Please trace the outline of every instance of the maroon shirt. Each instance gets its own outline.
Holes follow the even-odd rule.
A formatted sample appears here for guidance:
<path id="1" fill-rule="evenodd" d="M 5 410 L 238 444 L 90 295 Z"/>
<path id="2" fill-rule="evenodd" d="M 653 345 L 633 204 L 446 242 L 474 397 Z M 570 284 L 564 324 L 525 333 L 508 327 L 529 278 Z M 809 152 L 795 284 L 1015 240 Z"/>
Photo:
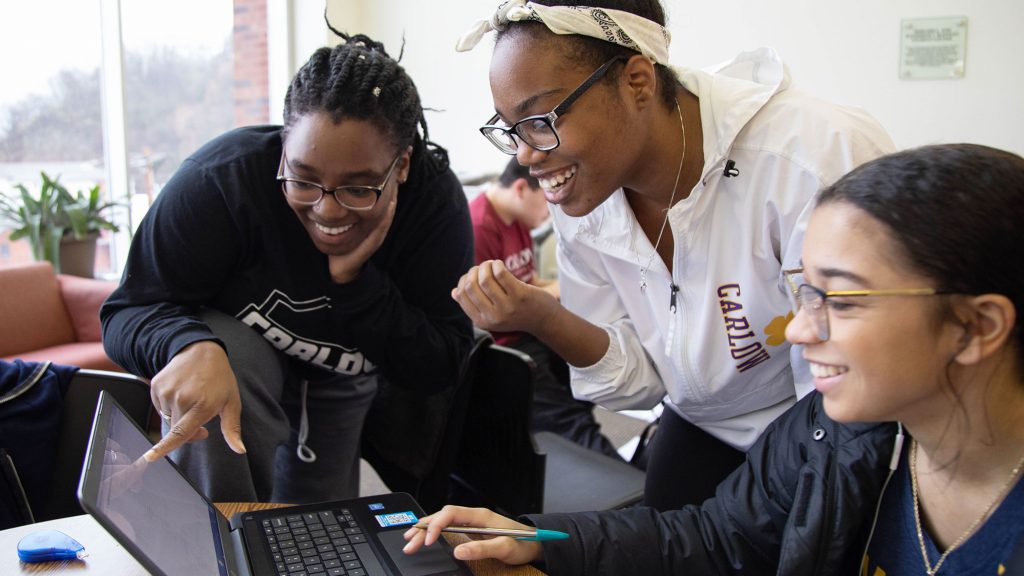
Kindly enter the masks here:
<path id="1" fill-rule="evenodd" d="M 476 265 L 488 260 L 501 260 L 517 279 L 527 283 L 532 283 L 535 275 L 535 267 L 533 241 L 528 228 L 520 223 L 515 221 L 510 224 L 504 223 L 485 194 L 481 193 L 470 202 L 470 214 L 473 226 Z M 508 344 L 516 340 L 521 336 L 516 332 L 494 332 L 495 341 L 500 344 Z"/>

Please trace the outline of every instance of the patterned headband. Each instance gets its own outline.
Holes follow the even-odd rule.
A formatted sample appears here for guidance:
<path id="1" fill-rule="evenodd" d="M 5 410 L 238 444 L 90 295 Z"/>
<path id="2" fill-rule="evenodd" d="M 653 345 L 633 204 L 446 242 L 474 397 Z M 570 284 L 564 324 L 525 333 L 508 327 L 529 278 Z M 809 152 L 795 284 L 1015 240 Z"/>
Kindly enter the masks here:
<path id="1" fill-rule="evenodd" d="M 456 51 L 468 51 L 477 45 L 484 35 L 491 31 L 504 31 L 510 22 L 533 21 L 541 22 L 554 33 L 563 35 L 570 34 L 587 36 L 614 43 L 644 54 L 656 63 L 668 65 L 668 52 L 671 36 L 666 28 L 652 21 L 625 11 L 578 6 L 564 7 L 552 7 L 521 0 L 507 0 L 500 5 L 490 19 L 480 21 L 459 39 L 456 45 Z"/>

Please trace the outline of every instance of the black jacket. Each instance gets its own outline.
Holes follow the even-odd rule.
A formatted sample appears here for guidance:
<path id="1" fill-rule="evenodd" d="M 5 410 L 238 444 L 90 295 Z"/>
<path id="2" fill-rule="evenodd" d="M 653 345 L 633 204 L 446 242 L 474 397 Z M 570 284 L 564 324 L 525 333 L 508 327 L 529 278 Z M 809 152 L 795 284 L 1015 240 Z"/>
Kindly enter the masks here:
<path id="1" fill-rule="evenodd" d="M 135 234 L 122 282 L 101 309 L 104 347 L 111 358 L 134 374 L 152 378 L 177 352 L 195 341 L 216 339 L 197 317 L 198 307 L 211 307 L 244 321 L 289 355 L 315 369 L 343 373 L 381 371 L 389 384 L 420 391 L 438 391 L 451 385 L 473 339 L 471 323 L 449 293 L 473 262 L 472 231 L 464 194 L 454 174 L 446 169 L 428 175 L 412 172 L 401 188 L 394 220 L 384 242 L 355 281 L 342 286 L 331 282 L 326 256 L 320 252 L 286 202 L 276 176 L 281 156 L 280 126 L 239 128 L 214 139 L 186 160 L 164 188 Z"/>
<path id="2" fill-rule="evenodd" d="M 746 463 L 719 485 L 715 496 L 703 504 L 660 514 L 651 508 L 635 508 L 611 512 L 528 516 L 539 527 L 569 532 L 571 539 L 544 544 L 547 572 L 553 576 L 567 574 L 608 575 L 710 574 L 857 575 L 894 450 L 898 426 L 892 423 L 843 425 L 827 418 L 819 395 L 813 392 L 774 422 L 748 452 Z"/>
<path id="3" fill-rule="evenodd" d="M 276 178 L 282 151 L 279 125 L 235 129 L 211 141 L 187 159 L 166 185 L 136 232 L 121 283 L 100 310 L 104 345 L 109 357 L 132 373 L 151 378 L 189 343 L 216 339 L 197 315 L 200 306 L 213 308 L 244 321 L 305 368 L 310 379 L 325 371 L 347 374 L 378 372 L 383 376 L 379 397 L 387 401 L 370 412 L 365 440 L 376 453 L 419 479 L 431 472 L 460 370 L 472 343 L 472 323 L 449 294 L 461 275 L 473 265 L 472 230 L 464 191 L 451 169 L 432 167 L 416 156 L 407 181 L 401 185 L 395 216 L 386 238 L 355 281 L 342 286 L 331 281 L 327 262 L 285 200 Z M 395 412 L 406 418 L 399 427 L 393 422 Z"/>
<path id="4" fill-rule="evenodd" d="M 0 530 L 34 522 L 34 515 L 46 510 L 47 499 L 52 496 L 50 489 L 59 447 L 63 400 L 78 367 L 32 362 L 0 360 Z"/>

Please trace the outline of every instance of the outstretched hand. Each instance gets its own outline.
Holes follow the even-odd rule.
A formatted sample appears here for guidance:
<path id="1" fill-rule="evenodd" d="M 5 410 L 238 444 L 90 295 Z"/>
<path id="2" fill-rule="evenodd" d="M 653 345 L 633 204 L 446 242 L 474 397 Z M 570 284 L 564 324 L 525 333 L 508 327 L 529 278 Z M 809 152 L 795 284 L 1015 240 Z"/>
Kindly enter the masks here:
<path id="1" fill-rule="evenodd" d="M 557 298 L 543 289 L 519 280 L 498 260 L 490 260 L 473 267 L 461 277 L 458 284 L 452 291 L 452 296 L 477 327 L 491 331 L 526 331 L 535 335 L 554 317 L 561 306 Z"/>
<path id="2" fill-rule="evenodd" d="M 483 508 L 467 508 L 449 505 L 433 515 L 421 519 L 419 523 L 429 523 L 428 529 L 411 528 L 403 534 L 408 543 L 402 550 L 407 554 L 413 554 L 423 546 L 433 545 L 441 536 L 443 528 L 452 525 L 532 530 L 533 527 L 522 524 Z M 539 542 L 517 540 L 507 536 L 490 537 L 486 536 L 474 536 L 475 540 L 460 544 L 454 548 L 454 556 L 460 560 L 476 560 L 492 558 L 511 565 L 525 564 L 543 559 L 543 548 Z"/>
<path id="3" fill-rule="evenodd" d="M 187 442 L 208 438 L 208 432 L 203 426 L 215 416 L 220 416 L 221 431 L 229 447 L 238 454 L 245 453 L 245 448 L 241 438 L 241 403 L 236 379 L 224 350 L 216 343 L 209 341 L 200 341 L 183 348 L 151 381 L 151 397 L 155 408 L 164 416 L 170 431 L 151 449 L 143 457 L 151 462 L 165 456 Z"/>

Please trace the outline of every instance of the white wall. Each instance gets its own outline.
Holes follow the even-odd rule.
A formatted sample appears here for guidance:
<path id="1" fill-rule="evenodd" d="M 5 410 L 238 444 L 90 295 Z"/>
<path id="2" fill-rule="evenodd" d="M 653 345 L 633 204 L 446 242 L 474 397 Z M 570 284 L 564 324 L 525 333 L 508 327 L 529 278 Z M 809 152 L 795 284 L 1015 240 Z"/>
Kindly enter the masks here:
<path id="1" fill-rule="evenodd" d="M 668 4 L 673 41 L 670 56 L 677 62 L 702 66 L 728 59 L 735 51 L 761 45 L 774 46 L 789 66 L 797 87 L 831 100 L 857 105 L 869 111 L 887 128 L 899 148 L 939 142 L 970 141 L 1024 153 L 1024 5 L 1021 0 L 762 0 L 735 0 L 704 2 L 670 0 Z M 900 19 L 909 18 L 966 16 L 968 20 L 965 78 L 955 80 L 901 80 L 898 76 L 900 48 Z"/>
<path id="2" fill-rule="evenodd" d="M 454 47 L 456 38 L 475 21 L 486 16 L 498 0 L 455 0 L 447 3 L 412 0 L 327 0 L 328 16 L 334 27 L 348 33 L 365 33 L 382 42 L 393 57 L 399 57 L 404 36 L 405 48 L 401 63 L 411 75 L 419 90 L 432 140 L 449 149 L 454 169 L 461 174 L 472 175 L 499 170 L 509 158 L 489 145 L 476 129 L 494 114 L 487 79 L 491 42 L 486 40 L 473 52 L 456 54 Z M 327 34 L 323 21 L 323 3 L 311 0 L 290 0 L 294 5 L 296 66 L 300 66 L 317 47 L 336 43 L 336 38 Z"/>
<path id="3" fill-rule="evenodd" d="M 987 144 L 1024 154 L 1024 3 L 1020 0 L 733 0 L 704 1 L 664 0 L 673 37 L 671 52 L 673 63 L 701 68 L 728 59 L 741 50 L 769 44 L 778 50 L 789 65 L 796 87 L 831 100 L 861 106 L 876 116 L 892 135 L 899 148 L 937 142 L 968 141 Z M 454 169 L 467 175 L 499 169 L 508 158 L 486 143 L 475 129 L 493 113 L 487 79 L 492 40 L 487 37 L 472 53 L 455 53 L 454 40 L 477 20 L 489 15 L 498 0 L 450 0 L 446 2 L 403 0 L 328 0 L 329 15 L 335 27 L 350 32 L 364 32 L 382 41 L 395 58 L 405 37 L 404 65 L 418 85 L 424 106 L 440 110 L 426 113 L 432 138 L 450 150 Z M 966 77 L 956 80 L 899 80 L 898 73 L 901 18 L 967 16 Z M 320 2 L 296 1 L 296 29 L 304 30 L 295 43 L 299 65 L 324 38 L 314 31 L 323 18 Z"/>

